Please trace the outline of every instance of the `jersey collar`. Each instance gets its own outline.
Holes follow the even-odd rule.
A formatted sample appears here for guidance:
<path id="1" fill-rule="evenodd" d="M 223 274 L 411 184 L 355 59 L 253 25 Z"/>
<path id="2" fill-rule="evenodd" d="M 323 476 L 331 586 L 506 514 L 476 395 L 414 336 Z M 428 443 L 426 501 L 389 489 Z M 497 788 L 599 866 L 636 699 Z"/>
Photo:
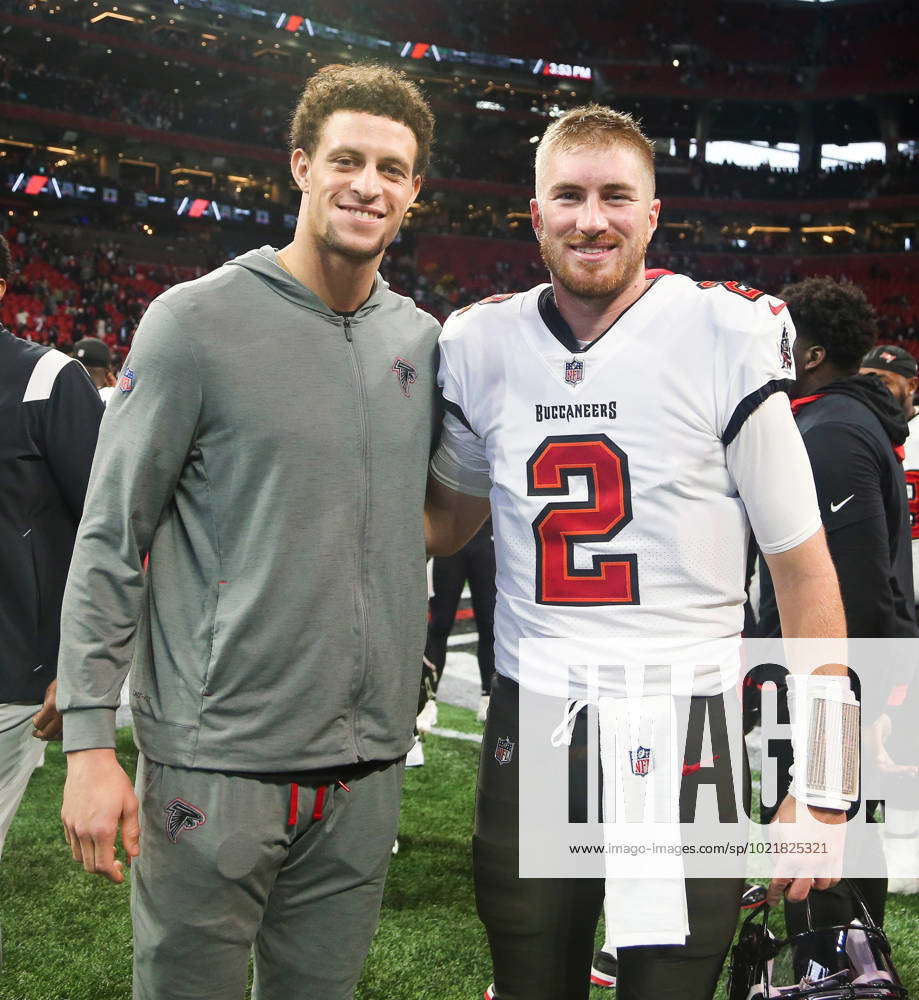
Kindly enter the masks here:
<path id="1" fill-rule="evenodd" d="M 580 346 L 567 322 L 562 316 L 557 307 L 551 284 L 540 293 L 537 303 L 540 316 L 547 328 L 566 350 L 575 354 L 584 353 L 593 347 L 637 304 L 665 274 L 658 274 L 635 301 L 630 304 L 613 322 L 606 330 L 584 347 Z"/>

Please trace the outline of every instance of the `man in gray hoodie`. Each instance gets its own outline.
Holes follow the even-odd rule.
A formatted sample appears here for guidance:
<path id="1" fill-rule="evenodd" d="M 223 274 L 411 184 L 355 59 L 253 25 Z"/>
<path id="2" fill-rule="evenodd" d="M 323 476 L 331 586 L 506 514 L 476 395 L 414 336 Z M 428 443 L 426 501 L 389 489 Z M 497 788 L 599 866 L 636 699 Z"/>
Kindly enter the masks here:
<path id="1" fill-rule="evenodd" d="M 64 603 L 58 696 L 69 768 L 61 815 L 74 860 L 117 883 L 125 878 L 114 847 L 117 831 L 133 868 L 134 996 L 140 1000 L 238 1000 L 245 992 L 248 956 L 254 946 L 259 1000 L 298 995 L 351 998 L 376 922 L 397 821 L 403 759 L 411 743 L 424 630 L 425 586 L 422 511 L 428 458 L 435 433 L 436 322 L 389 289 L 376 270 L 418 191 L 429 156 L 433 119 L 421 94 L 403 75 L 384 67 L 328 67 L 308 81 L 293 119 L 291 169 L 302 196 L 295 237 L 289 247 L 252 250 L 199 280 L 173 287 L 153 302 L 141 323 L 104 421 Z M 115 707 L 127 669 L 140 759 L 136 794 L 115 756 Z"/>

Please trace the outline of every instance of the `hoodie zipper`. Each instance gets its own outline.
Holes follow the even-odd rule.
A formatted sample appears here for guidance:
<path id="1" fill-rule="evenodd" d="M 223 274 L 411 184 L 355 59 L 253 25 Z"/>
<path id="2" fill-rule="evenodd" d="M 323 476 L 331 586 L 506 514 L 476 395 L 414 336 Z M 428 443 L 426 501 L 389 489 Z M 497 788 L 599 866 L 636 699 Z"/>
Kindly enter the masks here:
<path id="1" fill-rule="evenodd" d="M 358 540 L 358 574 L 357 599 L 362 629 L 362 662 L 359 685 L 352 700 L 351 715 L 351 737 L 354 750 L 358 760 L 362 759 L 357 743 L 356 732 L 357 708 L 358 697 L 363 690 L 369 659 L 369 618 L 365 594 L 365 579 L 366 567 L 364 555 L 369 505 L 368 443 L 365 384 L 353 340 L 351 318 L 346 316 L 342 321 L 358 392 L 358 406 L 361 443 L 362 482 Z"/>

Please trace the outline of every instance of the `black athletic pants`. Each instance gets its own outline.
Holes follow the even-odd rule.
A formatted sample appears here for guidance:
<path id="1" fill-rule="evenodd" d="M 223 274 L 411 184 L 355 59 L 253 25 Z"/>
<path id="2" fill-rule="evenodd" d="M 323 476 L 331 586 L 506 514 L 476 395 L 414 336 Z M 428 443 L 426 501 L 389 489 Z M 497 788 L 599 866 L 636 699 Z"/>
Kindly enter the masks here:
<path id="1" fill-rule="evenodd" d="M 477 655 L 483 693 L 489 692 L 494 671 L 494 615 L 496 596 L 495 576 L 496 568 L 490 518 L 478 532 L 460 551 L 449 557 L 435 557 L 433 561 L 433 585 L 434 593 L 429 602 L 431 616 L 428 627 L 425 657 L 436 669 L 437 677 L 441 677 L 446 659 L 447 641 L 452 629 L 465 582 L 469 582 L 473 611 L 478 631 Z"/>
<path id="2" fill-rule="evenodd" d="M 477 911 L 485 926 L 492 955 L 497 1000 L 587 1000 L 596 924 L 603 906 L 605 883 L 604 879 L 520 879 L 517 850 L 519 777 L 516 752 L 509 763 L 501 765 L 495 757 L 497 739 L 507 739 L 519 747 L 518 686 L 496 673 L 483 741 L 477 791 L 473 852 Z M 618 950 L 617 1000 L 711 1000 L 736 926 L 743 879 L 686 879 L 690 935 L 687 945 L 634 947 Z M 582 712 L 573 732 L 572 750 L 575 754 L 586 739 L 586 723 Z M 574 800 L 587 800 L 575 793 Z"/>

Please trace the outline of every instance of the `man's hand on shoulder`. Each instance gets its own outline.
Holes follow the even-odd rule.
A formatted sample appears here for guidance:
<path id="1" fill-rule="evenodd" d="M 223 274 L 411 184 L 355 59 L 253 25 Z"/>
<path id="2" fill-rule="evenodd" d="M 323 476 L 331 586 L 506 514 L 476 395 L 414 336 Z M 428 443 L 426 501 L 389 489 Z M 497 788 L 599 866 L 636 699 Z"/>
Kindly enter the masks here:
<path id="1" fill-rule="evenodd" d="M 116 856 L 115 840 L 120 824 L 122 844 L 129 862 L 140 854 L 139 841 L 138 803 L 130 780 L 118 762 L 113 749 L 101 748 L 78 751 L 68 754 L 68 770 L 61 814 L 65 835 L 74 860 L 82 864 L 87 873 L 102 875 L 117 884 L 124 881 L 123 863 Z"/>
<path id="2" fill-rule="evenodd" d="M 57 679 L 51 682 L 46 691 L 42 707 L 32 719 L 33 727 L 33 737 L 43 741 L 59 741 L 62 737 L 62 717 L 56 706 L 56 697 Z"/>

